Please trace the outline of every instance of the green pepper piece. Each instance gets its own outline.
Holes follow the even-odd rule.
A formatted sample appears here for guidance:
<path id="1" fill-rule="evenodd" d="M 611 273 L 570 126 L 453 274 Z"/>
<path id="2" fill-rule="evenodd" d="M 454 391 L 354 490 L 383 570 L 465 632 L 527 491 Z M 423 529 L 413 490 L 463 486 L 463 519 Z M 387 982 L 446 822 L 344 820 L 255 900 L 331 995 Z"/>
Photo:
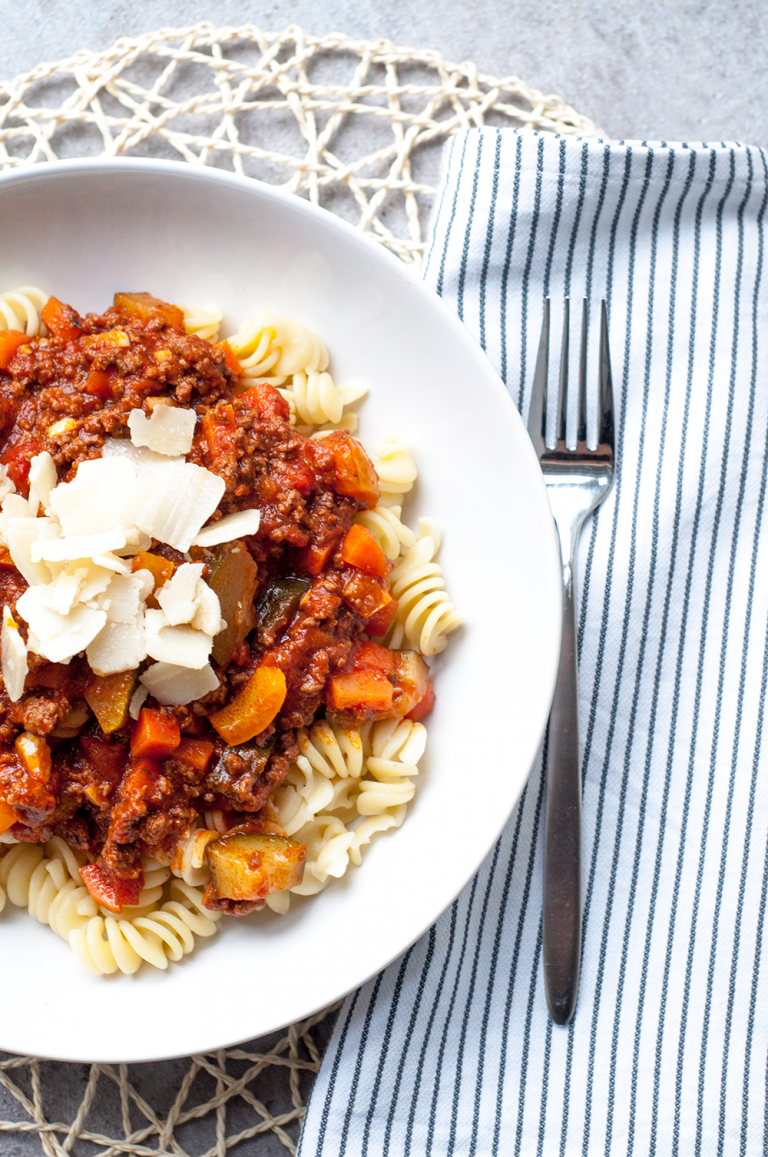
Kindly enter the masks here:
<path id="1" fill-rule="evenodd" d="M 253 603 L 257 582 L 257 566 L 253 558 L 241 541 L 235 541 L 214 549 L 212 558 L 208 562 L 208 583 L 218 596 L 222 615 L 227 627 L 214 638 L 211 658 L 223 668 L 231 659 L 235 651 L 252 629 L 255 621 Z"/>
<path id="2" fill-rule="evenodd" d="M 310 589 L 312 583 L 308 580 L 292 577 L 273 579 L 258 600 L 255 610 L 257 639 L 260 645 L 268 646 L 273 643 L 278 632 L 286 626 L 293 616 L 303 595 Z"/>

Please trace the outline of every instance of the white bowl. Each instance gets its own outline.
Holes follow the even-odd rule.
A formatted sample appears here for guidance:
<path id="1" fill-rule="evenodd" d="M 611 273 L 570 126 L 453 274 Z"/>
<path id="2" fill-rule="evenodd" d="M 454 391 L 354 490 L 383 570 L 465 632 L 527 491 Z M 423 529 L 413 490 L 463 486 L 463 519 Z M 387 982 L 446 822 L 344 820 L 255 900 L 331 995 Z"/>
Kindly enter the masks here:
<path id="1" fill-rule="evenodd" d="M 377 838 L 360 867 L 281 917 L 266 912 L 243 920 L 226 919 L 219 934 L 165 973 L 144 966 L 136 976 L 95 977 L 83 970 L 66 944 L 24 912 L 6 906 L 0 925 L 5 994 L 0 1049 L 69 1060 L 140 1061 L 207 1051 L 269 1032 L 323 1007 L 365 981 L 412 944 L 444 910 L 483 862 L 520 795 L 542 736 L 553 690 L 559 644 L 561 591 L 555 535 L 541 476 L 526 431 L 498 376 L 459 321 L 412 271 L 371 241 L 328 213 L 257 182 L 216 171 L 160 161 L 123 160 L 42 165 L 0 177 L 0 292 L 30 282 L 83 311 L 104 311 L 116 290 L 145 290 L 173 302 L 223 307 L 227 333 L 265 306 L 306 323 L 326 340 L 336 380 L 363 378 L 371 389 L 362 409 L 361 440 L 398 432 L 409 442 L 421 476 L 406 512 L 436 517 L 445 532 L 441 558 L 449 592 L 466 621 L 434 664 L 437 706 L 427 721 L 430 740 L 415 798 L 403 828 Z"/>

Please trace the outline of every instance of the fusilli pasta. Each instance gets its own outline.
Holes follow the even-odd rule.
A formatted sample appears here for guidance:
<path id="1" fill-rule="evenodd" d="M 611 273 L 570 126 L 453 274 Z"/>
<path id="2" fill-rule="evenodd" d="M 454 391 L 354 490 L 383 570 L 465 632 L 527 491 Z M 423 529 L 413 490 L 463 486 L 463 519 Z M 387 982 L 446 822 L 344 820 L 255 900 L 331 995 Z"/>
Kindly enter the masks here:
<path id="1" fill-rule="evenodd" d="M 40 312 L 50 296 L 35 286 L 23 286 L 17 289 L 0 294 L 0 328 L 25 332 L 30 336 L 37 335 L 41 330 Z"/>
<path id="2" fill-rule="evenodd" d="M 390 574 L 392 596 L 398 601 L 395 621 L 387 637 L 388 646 L 396 648 L 406 645 L 417 649 L 424 655 L 432 655 L 442 652 L 446 645 L 446 636 L 461 624 L 462 618 L 445 592 L 441 566 L 434 560 L 440 545 L 440 535 L 435 523 L 428 519 L 420 519 L 418 536 L 414 545 L 398 562 Z"/>
<path id="3" fill-rule="evenodd" d="M 223 316 L 221 311 L 214 307 L 205 308 L 186 306 L 181 306 L 184 314 L 184 326 L 187 334 L 194 334 L 203 339 L 214 342 L 218 336 L 219 326 Z"/>

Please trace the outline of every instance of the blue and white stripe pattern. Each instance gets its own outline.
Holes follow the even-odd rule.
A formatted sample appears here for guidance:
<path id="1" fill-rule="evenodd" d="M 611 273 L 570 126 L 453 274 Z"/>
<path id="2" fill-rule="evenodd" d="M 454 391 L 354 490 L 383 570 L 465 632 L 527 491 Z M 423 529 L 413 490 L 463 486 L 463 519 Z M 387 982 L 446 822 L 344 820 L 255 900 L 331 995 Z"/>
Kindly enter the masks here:
<path id="1" fill-rule="evenodd" d="M 429 933 L 400 960 L 346 1000 L 311 1099 L 300 1151 L 303 1157 L 525 1155 L 761 1155 L 768 1151 L 768 961 L 763 960 L 768 876 L 768 750 L 763 750 L 768 618 L 768 270 L 764 269 L 768 166 L 761 150 L 737 146 L 606 143 L 485 129 L 454 137 L 446 155 L 425 276 L 483 344 L 525 417 L 545 297 L 589 297 L 594 325 L 599 299 L 607 300 L 619 441 L 619 471 L 612 492 L 582 536 L 578 595 L 584 791 L 584 946 L 579 1003 L 570 1028 L 554 1029 L 547 1017 L 541 966 L 541 888 L 542 782 L 537 766 L 501 840 L 475 879 Z M 500 759 L 511 737 L 500 727 Z"/>

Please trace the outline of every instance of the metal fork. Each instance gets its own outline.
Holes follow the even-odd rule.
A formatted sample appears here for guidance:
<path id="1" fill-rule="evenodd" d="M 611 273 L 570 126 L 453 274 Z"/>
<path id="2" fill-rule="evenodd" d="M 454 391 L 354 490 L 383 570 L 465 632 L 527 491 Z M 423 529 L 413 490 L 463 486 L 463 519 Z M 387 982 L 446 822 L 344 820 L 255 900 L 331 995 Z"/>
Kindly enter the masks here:
<path id="1" fill-rule="evenodd" d="M 550 1014 L 556 1024 L 567 1025 L 573 1014 L 577 997 L 581 950 L 581 764 L 578 709 L 578 681 L 574 595 L 574 566 L 576 549 L 582 524 L 601 502 L 611 486 L 614 470 L 614 416 L 605 301 L 601 306 L 599 366 L 598 445 L 590 450 L 586 441 L 587 300 L 583 302 L 579 368 L 577 444 L 573 451 L 566 447 L 569 343 L 569 300 L 565 304 L 555 448 L 546 446 L 550 313 L 550 302 L 547 298 L 533 385 L 528 430 L 541 466 L 557 530 L 563 573 L 563 618 L 561 651 L 556 685 L 550 717 L 546 777 L 547 796 L 544 845 L 543 950 L 545 987 Z"/>

